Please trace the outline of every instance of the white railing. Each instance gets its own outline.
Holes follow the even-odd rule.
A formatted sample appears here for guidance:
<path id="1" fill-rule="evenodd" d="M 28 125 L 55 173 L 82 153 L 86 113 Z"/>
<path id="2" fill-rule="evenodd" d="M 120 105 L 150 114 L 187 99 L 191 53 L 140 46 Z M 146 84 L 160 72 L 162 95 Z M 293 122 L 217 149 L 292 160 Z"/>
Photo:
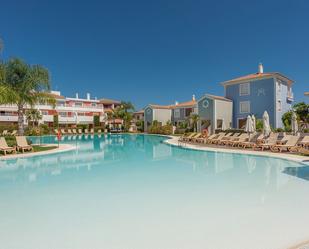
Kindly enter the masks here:
<path id="1" fill-rule="evenodd" d="M 18 116 L 12 115 L 1 115 L 0 118 L 0 122 L 17 122 L 18 120 Z"/>

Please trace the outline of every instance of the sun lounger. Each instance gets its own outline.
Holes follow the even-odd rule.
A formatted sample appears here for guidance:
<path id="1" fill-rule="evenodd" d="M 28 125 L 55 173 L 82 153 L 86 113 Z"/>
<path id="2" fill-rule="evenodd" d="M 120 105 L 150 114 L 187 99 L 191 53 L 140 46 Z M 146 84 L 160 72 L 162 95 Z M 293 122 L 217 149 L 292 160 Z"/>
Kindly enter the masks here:
<path id="1" fill-rule="evenodd" d="M 64 134 L 66 134 L 65 129 L 61 129 L 61 133 Z"/>
<path id="2" fill-rule="evenodd" d="M 207 144 L 211 144 L 221 139 L 225 136 L 225 133 L 223 132 L 221 132 L 217 134 L 218 135 L 213 138 L 207 139 L 206 142 Z"/>
<path id="3" fill-rule="evenodd" d="M 197 134 L 194 132 L 193 133 L 187 134 L 186 134 L 180 138 L 180 142 L 184 142 L 189 140 L 191 138 Z"/>
<path id="4" fill-rule="evenodd" d="M 249 137 L 247 133 L 243 133 L 239 135 L 239 136 L 232 139 L 228 140 L 224 142 L 224 145 L 228 145 L 233 147 L 239 145 L 241 142 L 245 142 Z"/>
<path id="5" fill-rule="evenodd" d="M 198 143 L 204 143 L 205 140 L 210 137 L 211 136 L 209 136 L 204 133 L 204 135 L 203 133 L 201 137 L 195 139 L 195 142 Z"/>
<path id="6" fill-rule="evenodd" d="M 82 134 L 82 129 L 78 129 L 78 134 Z"/>
<path id="7" fill-rule="evenodd" d="M 229 133 L 223 137 L 220 141 L 217 142 L 217 144 L 219 144 L 223 145 L 225 141 L 231 140 L 232 139 L 238 137 L 240 133 L 234 133 L 234 134 L 231 132 Z"/>
<path id="8" fill-rule="evenodd" d="M 264 136 L 265 135 L 261 134 L 258 133 L 250 137 L 249 141 L 245 141 L 240 143 L 239 146 L 239 147 L 248 148 L 252 148 L 258 143 L 260 142 L 257 142 L 264 138 Z"/>
<path id="9" fill-rule="evenodd" d="M 202 137 L 202 133 L 197 133 L 196 135 L 189 139 L 189 142 L 195 142 L 195 139 L 197 139 L 201 137 Z"/>
<path id="10" fill-rule="evenodd" d="M 100 130 L 99 128 L 97 131 L 98 134 L 101 134 L 102 132 L 101 128 Z"/>
<path id="11" fill-rule="evenodd" d="M 33 147 L 30 145 L 28 143 L 25 136 L 16 136 L 17 148 L 17 150 L 21 150 L 23 154 L 26 151 L 33 151 Z"/>
<path id="12" fill-rule="evenodd" d="M 85 128 L 84 133 L 87 134 L 89 133 L 87 128 L 86 130 Z"/>
<path id="13" fill-rule="evenodd" d="M 91 135 L 92 134 L 94 134 L 94 129 L 92 127 L 90 130 Z"/>
<path id="14" fill-rule="evenodd" d="M 77 133 L 76 129 L 72 129 L 73 134 L 77 134 Z"/>
<path id="15" fill-rule="evenodd" d="M 72 135 L 73 134 L 71 129 L 68 129 L 67 132 L 68 134 Z"/>
<path id="16" fill-rule="evenodd" d="M 304 137 L 303 138 L 298 144 L 300 146 L 305 147 L 303 148 L 308 148 L 309 146 L 309 136 L 307 135 Z"/>
<path id="17" fill-rule="evenodd" d="M 299 136 L 289 136 L 289 137 L 286 143 L 284 144 L 277 144 L 270 147 L 271 151 L 276 152 L 282 152 L 283 150 L 288 151 L 292 151 L 296 152 L 299 147 L 298 145 L 297 147 L 298 139 L 299 141 Z"/>
<path id="18" fill-rule="evenodd" d="M 268 139 L 263 142 L 265 143 L 258 143 L 252 147 L 254 148 L 252 149 L 261 149 L 263 151 L 265 149 L 270 149 L 270 147 L 276 145 L 278 140 L 278 133 L 271 133 Z"/>
<path id="19" fill-rule="evenodd" d="M 9 135 L 15 136 L 17 134 L 17 130 L 13 130 L 11 134 Z"/>
<path id="20" fill-rule="evenodd" d="M 8 146 L 6 141 L 4 137 L 0 137 L 0 152 L 1 150 L 4 154 L 5 156 L 7 152 L 16 153 L 16 149 L 17 148 Z"/>
<path id="21" fill-rule="evenodd" d="M 55 134 L 58 134 L 58 129 L 54 129 Z"/>
<path id="22" fill-rule="evenodd" d="M 8 135 L 8 130 L 3 130 L 2 135 L 4 136 Z"/>

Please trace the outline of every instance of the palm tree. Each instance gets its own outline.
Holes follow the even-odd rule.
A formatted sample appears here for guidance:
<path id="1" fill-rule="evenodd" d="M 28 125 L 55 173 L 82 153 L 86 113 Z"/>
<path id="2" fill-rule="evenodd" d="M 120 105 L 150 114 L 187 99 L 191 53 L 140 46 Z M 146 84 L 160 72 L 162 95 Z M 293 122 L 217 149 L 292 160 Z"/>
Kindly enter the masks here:
<path id="1" fill-rule="evenodd" d="M 197 124 L 200 119 L 200 118 L 198 114 L 192 113 L 189 117 L 190 120 L 193 125 L 194 130 L 196 133 L 197 129 Z"/>
<path id="2" fill-rule="evenodd" d="M 33 108 L 34 105 L 39 103 L 44 104 L 50 104 L 55 105 L 55 99 L 48 92 L 50 89 L 49 73 L 47 69 L 39 65 L 31 65 L 27 64 L 20 59 L 14 58 L 5 63 L 0 63 L 0 104 L 10 104 L 17 105 L 18 119 L 18 134 L 23 136 L 24 130 L 24 117 L 26 108 Z"/>
<path id="3" fill-rule="evenodd" d="M 26 118 L 30 125 L 30 122 L 32 127 L 33 127 L 35 123 L 38 123 L 42 118 L 42 116 L 39 110 L 37 109 L 29 109 L 31 110 L 27 110 L 25 113 Z"/>

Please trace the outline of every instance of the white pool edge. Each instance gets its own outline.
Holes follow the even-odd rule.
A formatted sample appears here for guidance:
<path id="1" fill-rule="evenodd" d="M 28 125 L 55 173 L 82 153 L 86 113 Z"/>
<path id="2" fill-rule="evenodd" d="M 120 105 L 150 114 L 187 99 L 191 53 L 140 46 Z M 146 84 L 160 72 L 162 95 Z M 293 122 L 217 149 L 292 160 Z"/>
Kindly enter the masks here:
<path id="1" fill-rule="evenodd" d="M 182 143 L 180 145 L 178 141 L 180 137 L 176 136 L 168 136 L 167 135 L 168 139 L 164 140 L 164 143 L 174 146 L 180 147 L 186 149 L 190 149 L 202 151 L 218 152 L 227 153 L 238 154 L 249 155 L 260 156 L 269 157 L 288 160 L 301 163 L 308 163 L 309 161 L 309 157 L 304 156 L 285 153 L 278 153 L 267 151 L 261 151 L 243 150 L 239 150 L 226 147 L 226 148 L 213 147 L 209 147 L 197 144 L 195 144 L 185 143 L 185 147 Z"/>

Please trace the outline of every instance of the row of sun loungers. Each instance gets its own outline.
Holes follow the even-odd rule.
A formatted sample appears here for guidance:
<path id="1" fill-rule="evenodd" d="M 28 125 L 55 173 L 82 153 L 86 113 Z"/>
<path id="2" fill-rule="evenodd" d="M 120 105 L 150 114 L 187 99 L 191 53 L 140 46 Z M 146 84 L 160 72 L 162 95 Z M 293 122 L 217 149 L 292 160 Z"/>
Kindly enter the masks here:
<path id="1" fill-rule="evenodd" d="M 3 130 L 2 132 L 2 136 L 10 136 L 8 135 L 13 136 L 17 135 L 17 130 L 12 130 L 14 131 L 10 132 L 7 130 Z"/>
<path id="2" fill-rule="evenodd" d="M 242 133 L 243 134 L 230 132 L 227 133 L 223 132 L 207 136 L 201 133 L 193 133 L 180 137 L 179 143 L 193 143 L 213 145 L 226 146 L 244 148 L 250 148 L 256 150 L 264 150 L 268 149 L 274 152 L 281 152 L 285 151 L 292 152 L 297 152 L 301 148 L 308 150 L 309 148 L 309 136 L 304 136 L 304 137 L 289 135 L 285 135 L 280 139 L 278 138 L 279 134 L 277 133 L 271 133 L 269 137 L 264 137 L 263 134 L 257 133 L 252 134 Z"/>
<path id="3" fill-rule="evenodd" d="M 15 147 L 8 146 L 8 145 L 4 137 L 0 137 L 0 151 L 2 151 L 5 156 L 8 152 L 11 153 L 16 153 L 16 151 L 20 151 L 23 153 L 26 151 L 33 151 L 33 147 L 30 145 L 28 143 L 25 136 L 16 136 L 16 142 L 17 146 Z"/>
<path id="4" fill-rule="evenodd" d="M 82 130 L 83 129 L 67 129 L 67 131 L 64 130 L 66 129 L 60 129 L 60 133 L 64 135 L 81 134 L 95 134 L 94 129 L 90 129 L 90 132 L 88 129 L 84 129 L 84 133 Z M 102 133 L 102 131 L 100 128 L 97 132 L 98 134 Z M 55 129 L 55 134 L 58 134 L 59 130 L 57 129 Z"/>

